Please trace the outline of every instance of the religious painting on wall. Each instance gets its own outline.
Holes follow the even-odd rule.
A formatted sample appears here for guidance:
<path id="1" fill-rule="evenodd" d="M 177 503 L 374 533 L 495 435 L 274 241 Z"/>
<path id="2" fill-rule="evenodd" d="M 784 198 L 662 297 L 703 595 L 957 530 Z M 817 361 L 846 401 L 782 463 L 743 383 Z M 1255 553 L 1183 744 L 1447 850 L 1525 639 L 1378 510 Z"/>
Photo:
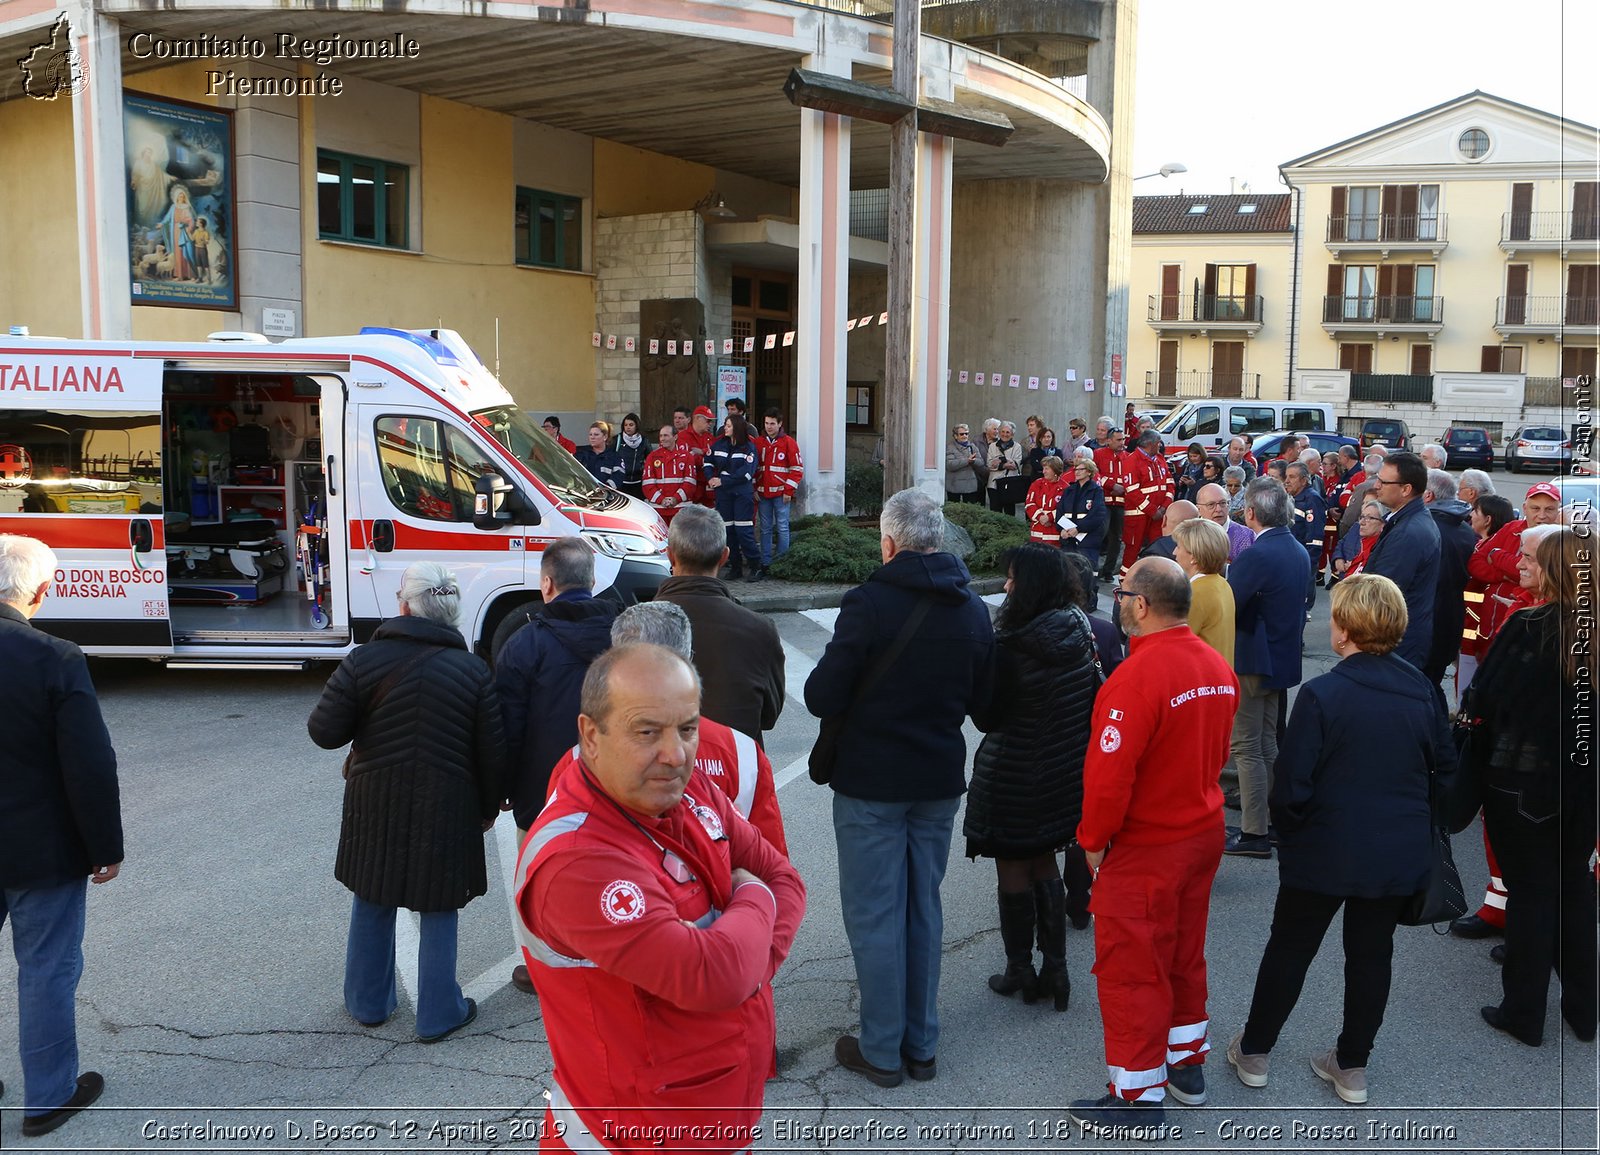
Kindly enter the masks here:
<path id="1" fill-rule="evenodd" d="M 123 109 L 132 303 L 234 310 L 237 306 L 232 120 L 228 111 L 125 92 Z"/>

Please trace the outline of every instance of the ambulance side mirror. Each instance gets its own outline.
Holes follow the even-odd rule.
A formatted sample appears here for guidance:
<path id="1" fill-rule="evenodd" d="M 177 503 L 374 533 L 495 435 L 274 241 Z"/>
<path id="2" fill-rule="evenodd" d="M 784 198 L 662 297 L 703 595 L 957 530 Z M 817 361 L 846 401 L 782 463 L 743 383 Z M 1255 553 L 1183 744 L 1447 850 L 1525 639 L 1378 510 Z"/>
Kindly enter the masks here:
<path id="1" fill-rule="evenodd" d="M 491 531 L 501 529 L 511 525 L 520 517 L 525 524 L 538 524 L 539 518 L 537 510 L 529 508 L 512 485 L 501 474 L 490 472 L 476 477 L 474 485 L 474 508 L 473 523 L 477 529 Z"/>

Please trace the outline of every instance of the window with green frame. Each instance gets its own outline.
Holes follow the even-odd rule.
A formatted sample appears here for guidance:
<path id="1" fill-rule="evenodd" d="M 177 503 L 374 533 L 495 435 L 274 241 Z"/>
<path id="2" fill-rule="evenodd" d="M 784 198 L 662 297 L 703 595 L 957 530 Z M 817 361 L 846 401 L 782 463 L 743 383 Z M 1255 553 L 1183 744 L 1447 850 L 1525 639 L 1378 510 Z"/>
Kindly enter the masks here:
<path id="1" fill-rule="evenodd" d="M 582 268 L 582 198 L 518 187 L 516 191 L 514 239 L 516 263 L 578 271 Z"/>
<path id="2" fill-rule="evenodd" d="M 318 225 L 320 238 L 399 248 L 408 247 L 409 191 L 409 169 L 403 164 L 319 149 L 317 156 Z"/>

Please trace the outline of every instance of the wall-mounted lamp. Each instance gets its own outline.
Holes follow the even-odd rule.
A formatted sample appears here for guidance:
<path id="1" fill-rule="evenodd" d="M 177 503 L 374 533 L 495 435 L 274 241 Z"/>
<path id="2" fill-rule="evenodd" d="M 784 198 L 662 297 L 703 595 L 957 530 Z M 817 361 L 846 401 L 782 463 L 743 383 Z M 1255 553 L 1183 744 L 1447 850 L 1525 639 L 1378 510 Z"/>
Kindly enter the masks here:
<path id="1" fill-rule="evenodd" d="M 707 218 L 724 220 L 737 218 L 738 214 L 728 206 L 725 200 L 714 188 L 704 196 L 693 206 L 695 211 Z"/>

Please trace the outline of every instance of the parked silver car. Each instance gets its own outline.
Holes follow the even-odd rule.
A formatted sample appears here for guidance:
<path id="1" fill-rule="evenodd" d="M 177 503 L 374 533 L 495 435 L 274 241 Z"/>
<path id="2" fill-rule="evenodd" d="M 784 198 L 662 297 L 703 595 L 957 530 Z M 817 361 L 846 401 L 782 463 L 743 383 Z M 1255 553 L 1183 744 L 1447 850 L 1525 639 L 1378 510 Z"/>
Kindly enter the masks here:
<path id="1" fill-rule="evenodd" d="M 1566 431 L 1559 426 L 1543 424 L 1531 424 L 1518 427 L 1505 441 L 1505 468 L 1512 473 L 1520 473 L 1524 468 L 1543 467 L 1561 470 L 1570 465 L 1573 457 L 1572 441 Z"/>

